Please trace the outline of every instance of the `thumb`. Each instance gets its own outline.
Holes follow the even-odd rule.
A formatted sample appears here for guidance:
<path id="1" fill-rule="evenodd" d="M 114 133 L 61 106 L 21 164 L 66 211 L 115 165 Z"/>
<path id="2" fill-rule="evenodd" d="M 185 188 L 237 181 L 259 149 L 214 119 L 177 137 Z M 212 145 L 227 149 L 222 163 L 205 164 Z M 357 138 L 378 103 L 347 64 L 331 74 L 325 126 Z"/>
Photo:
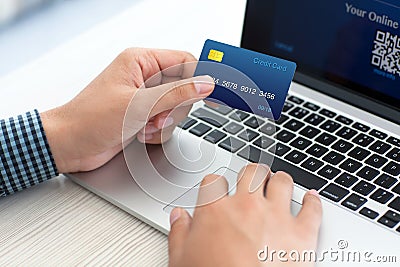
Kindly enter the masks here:
<path id="1" fill-rule="evenodd" d="M 189 215 L 187 211 L 181 208 L 174 208 L 170 215 L 170 221 L 171 227 L 170 232 L 168 238 L 169 256 L 170 262 L 177 262 L 181 253 L 184 248 L 184 243 L 189 232 L 192 219 L 190 215 Z"/>
<path id="2" fill-rule="evenodd" d="M 149 113 L 149 118 L 150 118 L 164 111 L 172 110 L 180 106 L 188 106 L 208 96 L 213 91 L 214 87 L 213 79 L 209 76 L 200 76 L 182 80 L 153 87 L 147 88 L 144 90 L 138 90 L 137 95 L 141 108 Z"/>

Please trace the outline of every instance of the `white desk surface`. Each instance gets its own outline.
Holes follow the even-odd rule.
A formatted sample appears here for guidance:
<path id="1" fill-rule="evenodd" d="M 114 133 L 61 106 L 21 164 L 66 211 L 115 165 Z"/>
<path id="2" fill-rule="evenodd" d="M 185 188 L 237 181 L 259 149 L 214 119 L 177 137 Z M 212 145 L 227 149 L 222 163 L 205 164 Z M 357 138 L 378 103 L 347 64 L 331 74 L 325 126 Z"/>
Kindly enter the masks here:
<path id="1" fill-rule="evenodd" d="M 43 111 L 64 103 L 70 99 L 82 89 L 126 47 L 150 47 L 186 50 L 198 57 L 205 39 L 210 38 L 235 45 L 239 45 L 245 7 L 245 0 L 208 0 L 198 1 L 176 0 L 147 0 L 141 2 L 117 16 L 101 24 L 40 58 L 0 79 L 0 118 L 16 115 L 35 108 Z M 0 199 L 0 266 L 67 265 L 119 265 L 142 266 L 167 266 L 167 237 L 156 230 L 77 185 L 63 175 L 22 192 Z"/>

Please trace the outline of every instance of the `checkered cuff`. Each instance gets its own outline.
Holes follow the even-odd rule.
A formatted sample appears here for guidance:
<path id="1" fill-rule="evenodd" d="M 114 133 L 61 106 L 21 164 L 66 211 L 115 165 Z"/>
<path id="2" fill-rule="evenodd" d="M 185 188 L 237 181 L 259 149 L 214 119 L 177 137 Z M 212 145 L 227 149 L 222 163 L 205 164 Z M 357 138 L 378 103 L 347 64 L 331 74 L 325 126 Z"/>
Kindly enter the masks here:
<path id="1" fill-rule="evenodd" d="M 32 112 L 28 112 L 15 118 L 11 118 L 7 120 L 0 120 L 0 196 L 5 196 L 37 184 L 58 175 L 58 172 L 47 141 L 38 110 Z"/>

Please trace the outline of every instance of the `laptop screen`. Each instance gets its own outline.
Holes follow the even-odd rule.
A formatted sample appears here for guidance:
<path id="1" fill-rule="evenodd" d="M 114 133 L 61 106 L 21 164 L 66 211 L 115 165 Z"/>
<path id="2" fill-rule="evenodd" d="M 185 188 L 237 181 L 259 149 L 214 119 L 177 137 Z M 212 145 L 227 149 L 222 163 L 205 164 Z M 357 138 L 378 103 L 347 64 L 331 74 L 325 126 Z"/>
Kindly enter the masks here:
<path id="1" fill-rule="evenodd" d="M 295 61 L 298 65 L 298 72 L 330 84 L 344 88 L 348 91 L 364 96 L 396 110 L 400 110 L 400 2 L 396 0 L 332 0 L 328 1 L 312 0 L 293 1 L 289 0 L 248 0 L 242 42 L 243 47 L 265 53 Z"/>

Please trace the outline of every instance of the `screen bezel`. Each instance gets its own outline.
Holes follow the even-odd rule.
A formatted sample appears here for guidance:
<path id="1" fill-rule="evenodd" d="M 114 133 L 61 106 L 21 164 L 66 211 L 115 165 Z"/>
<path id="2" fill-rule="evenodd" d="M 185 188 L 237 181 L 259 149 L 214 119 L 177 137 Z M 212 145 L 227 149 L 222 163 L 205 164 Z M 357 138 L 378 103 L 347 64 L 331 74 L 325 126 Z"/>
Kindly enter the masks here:
<path id="1" fill-rule="evenodd" d="M 307 67 L 297 63 L 297 70 L 293 80 L 310 88 L 328 95 L 384 118 L 396 123 L 400 123 L 400 106 L 396 106 L 396 99 L 392 99 L 383 96 L 378 93 L 374 94 L 372 90 L 364 87 L 358 86 L 340 84 L 324 79 L 322 73 L 311 73 Z M 258 0 L 248 0 L 247 2 L 242 32 L 241 47 L 263 53 L 269 54 L 273 56 L 281 57 L 281 56 L 270 52 L 266 49 L 259 46 L 260 40 L 260 29 L 261 25 L 272 25 L 274 6 L 274 0 L 261 0 L 268 5 L 268 11 L 250 7 L 251 3 Z M 264 38 L 268 38 L 268 33 L 270 29 L 263 33 Z M 368 93 L 362 94 L 360 91 L 365 91 Z M 253 14 L 259 12 L 263 14 Z M 267 41 L 263 39 L 263 44 Z M 258 28 L 254 28 L 255 24 Z"/>

